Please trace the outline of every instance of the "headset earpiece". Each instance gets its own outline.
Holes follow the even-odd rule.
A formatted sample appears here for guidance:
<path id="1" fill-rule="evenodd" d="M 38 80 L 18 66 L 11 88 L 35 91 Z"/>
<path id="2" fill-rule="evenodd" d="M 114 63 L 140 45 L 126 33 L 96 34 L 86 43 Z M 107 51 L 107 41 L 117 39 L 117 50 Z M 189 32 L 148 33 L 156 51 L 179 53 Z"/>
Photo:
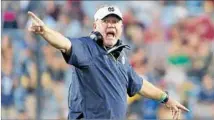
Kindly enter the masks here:
<path id="1" fill-rule="evenodd" d="M 96 31 L 92 31 L 90 35 L 90 38 L 96 41 L 98 43 L 96 44 L 103 45 L 103 37 L 100 32 Z"/>

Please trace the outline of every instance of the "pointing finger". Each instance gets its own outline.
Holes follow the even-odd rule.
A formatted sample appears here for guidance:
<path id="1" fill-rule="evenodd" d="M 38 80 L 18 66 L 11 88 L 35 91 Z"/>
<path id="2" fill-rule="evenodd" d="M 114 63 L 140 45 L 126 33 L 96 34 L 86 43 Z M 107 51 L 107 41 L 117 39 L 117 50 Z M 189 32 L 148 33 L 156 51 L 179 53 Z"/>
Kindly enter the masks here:
<path id="1" fill-rule="evenodd" d="M 182 105 L 178 105 L 178 109 L 179 108 L 187 112 L 189 112 L 189 109 L 188 109 Z"/>
<path id="2" fill-rule="evenodd" d="M 28 15 L 32 17 L 34 21 L 35 20 L 37 22 L 41 22 L 39 23 L 43 22 L 38 18 L 40 17 L 38 17 L 32 12 L 28 11 Z"/>
<path id="3" fill-rule="evenodd" d="M 34 19 L 32 19 L 32 26 L 38 26 L 40 24 Z"/>

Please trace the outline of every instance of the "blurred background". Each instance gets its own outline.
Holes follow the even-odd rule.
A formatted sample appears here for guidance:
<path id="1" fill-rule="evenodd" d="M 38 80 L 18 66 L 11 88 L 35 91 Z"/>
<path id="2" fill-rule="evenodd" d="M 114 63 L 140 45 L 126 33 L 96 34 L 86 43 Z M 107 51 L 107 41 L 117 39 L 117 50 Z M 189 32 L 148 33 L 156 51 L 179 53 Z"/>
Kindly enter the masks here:
<path id="1" fill-rule="evenodd" d="M 214 1 L 210 0 L 198 1 L 177 1 L 179 0 L 171 1 L 164 0 L 158 1 L 80 1 L 69 0 L 65 1 L 2 1 L 2 22 L 1 51 L 1 119 L 67 119 L 68 111 L 68 94 L 72 95 L 72 91 L 69 91 L 69 85 L 73 83 L 72 78 L 73 73 L 72 71 L 73 67 L 66 64 L 60 52 L 54 48 L 47 44 L 47 42 L 38 36 L 30 33 L 26 29 L 30 21 L 27 15 L 27 11 L 32 11 L 42 19 L 46 25 L 63 34 L 70 37 L 76 37 L 87 36 L 92 30 L 93 20 L 93 16 L 96 10 L 100 5 L 107 4 L 113 4 L 118 6 L 121 10 L 124 16 L 124 33 L 122 37 L 123 42 L 130 45 L 132 49 L 127 52 L 128 59 L 137 73 L 160 88 L 168 91 L 171 96 L 190 109 L 190 112 L 182 114 L 181 118 L 190 120 L 193 119 L 214 119 L 214 20 Z M 171 119 L 171 112 L 166 109 L 165 106 L 156 101 L 136 95 L 128 99 L 128 108 L 127 119 Z"/>

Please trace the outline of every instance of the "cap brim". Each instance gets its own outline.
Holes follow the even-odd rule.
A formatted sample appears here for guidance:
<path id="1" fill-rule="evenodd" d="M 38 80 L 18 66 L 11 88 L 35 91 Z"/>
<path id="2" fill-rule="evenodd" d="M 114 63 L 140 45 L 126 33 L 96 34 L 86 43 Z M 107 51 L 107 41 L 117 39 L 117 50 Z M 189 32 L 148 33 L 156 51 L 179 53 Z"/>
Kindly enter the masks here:
<path id="1" fill-rule="evenodd" d="M 102 20 L 109 16 L 114 16 L 118 18 L 120 20 L 122 20 L 122 18 L 116 14 L 114 13 L 110 13 L 112 14 L 109 14 L 103 17 Z"/>

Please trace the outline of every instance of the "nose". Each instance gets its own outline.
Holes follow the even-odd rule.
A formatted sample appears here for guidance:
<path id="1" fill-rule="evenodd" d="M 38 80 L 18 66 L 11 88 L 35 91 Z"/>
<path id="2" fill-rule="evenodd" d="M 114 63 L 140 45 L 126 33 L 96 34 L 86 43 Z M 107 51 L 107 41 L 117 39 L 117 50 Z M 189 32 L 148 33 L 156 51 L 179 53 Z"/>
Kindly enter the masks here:
<path id="1" fill-rule="evenodd" d="M 107 25 L 109 27 L 115 27 L 115 24 L 112 22 L 108 22 Z"/>

